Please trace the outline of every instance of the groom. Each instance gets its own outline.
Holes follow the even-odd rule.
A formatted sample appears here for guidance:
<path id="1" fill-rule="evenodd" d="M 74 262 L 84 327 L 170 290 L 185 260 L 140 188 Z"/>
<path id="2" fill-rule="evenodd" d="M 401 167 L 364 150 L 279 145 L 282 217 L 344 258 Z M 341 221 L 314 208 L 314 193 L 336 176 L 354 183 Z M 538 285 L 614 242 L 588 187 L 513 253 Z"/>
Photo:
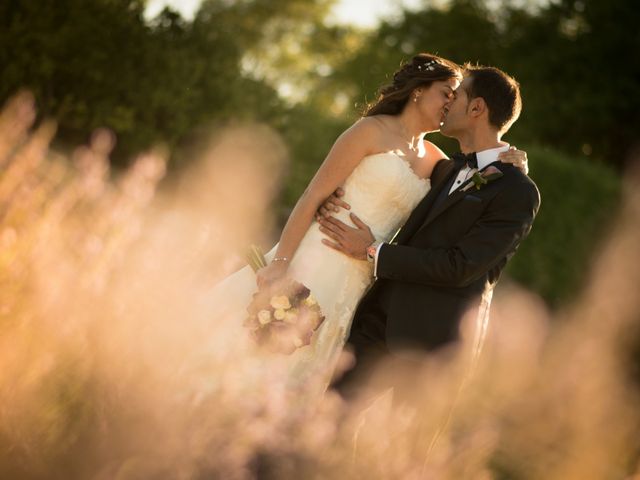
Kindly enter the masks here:
<path id="1" fill-rule="evenodd" d="M 494 287 L 504 267 L 529 232 L 539 207 L 540 197 L 535 184 L 517 168 L 497 161 L 498 153 L 510 147 L 500 139 L 520 115 L 521 101 L 518 83 L 502 71 L 489 67 L 469 67 L 446 114 L 440 133 L 459 140 L 462 153 L 438 162 L 431 176 L 431 190 L 418 205 L 390 243 L 377 243 L 368 227 L 352 214 L 356 229 L 332 217 L 321 217 L 321 228 L 332 240 L 323 242 L 350 256 L 373 262 L 376 281 L 357 307 L 348 341 L 355 353 L 356 363 L 334 386 L 348 397 L 367 376 L 378 361 L 404 350 L 433 351 L 457 339 L 460 321 L 465 312 L 479 307 L 482 296 Z M 334 196 L 327 205 L 332 206 L 337 203 Z"/>

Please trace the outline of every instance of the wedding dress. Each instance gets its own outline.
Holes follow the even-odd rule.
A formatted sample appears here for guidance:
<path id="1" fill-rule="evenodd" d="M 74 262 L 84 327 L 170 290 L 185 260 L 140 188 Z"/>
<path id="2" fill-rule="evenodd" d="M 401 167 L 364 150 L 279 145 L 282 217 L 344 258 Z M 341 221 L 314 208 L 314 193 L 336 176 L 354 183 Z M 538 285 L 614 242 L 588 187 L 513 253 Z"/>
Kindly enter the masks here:
<path id="1" fill-rule="evenodd" d="M 290 376 L 293 382 L 301 382 L 310 375 L 330 375 L 334 364 L 347 339 L 353 315 L 358 302 L 373 280 L 373 266 L 370 262 L 353 259 L 321 243 L 326 236 L 320 232 L 318 223 L 314 221 L 305 235 L 290 263 L 288 275 L 308 287 L 322 309 L 325 319 L 313 336 L 311 344 L 300 348 L 290 355 Z M 394 153 L 386 152 L 365 156 L 344 183 L 344 201 L 351 205 L 351 210 L 369 227 L 377 240 L 389 240 L 406 220 L 413 209 L 429 190 L 430 182 L 417 176 L 406 159 Z M 236 315 L 240 324 L 246 316 L 246 307 L 257 289 L 255 273 L 247 266 L 223 280 L 214 289 L 217 305 L 225 304 L 225 315 Z M 353 225 L 347 210 L 342 209 L 334 215 L 347 224 Z M 277 244 L 266 256 L 267 262 L 272 259 L 277 248 Z"/>

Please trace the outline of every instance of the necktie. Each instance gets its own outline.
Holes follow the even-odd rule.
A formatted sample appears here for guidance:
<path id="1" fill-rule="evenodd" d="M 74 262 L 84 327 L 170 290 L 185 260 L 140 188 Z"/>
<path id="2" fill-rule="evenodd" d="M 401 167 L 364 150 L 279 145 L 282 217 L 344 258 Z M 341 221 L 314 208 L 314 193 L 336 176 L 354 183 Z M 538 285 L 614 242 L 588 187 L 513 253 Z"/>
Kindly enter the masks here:
<path id="1" fill-rule="evenodd" d="M 474 152 L 467 154 L 461 153 L 463 152 L 459 152 L 452 155 L 451 159 L 462 164 L 466 164 L 467 167 L 473 169 L 478 169 L 478 163 L 476 153 Z"/>

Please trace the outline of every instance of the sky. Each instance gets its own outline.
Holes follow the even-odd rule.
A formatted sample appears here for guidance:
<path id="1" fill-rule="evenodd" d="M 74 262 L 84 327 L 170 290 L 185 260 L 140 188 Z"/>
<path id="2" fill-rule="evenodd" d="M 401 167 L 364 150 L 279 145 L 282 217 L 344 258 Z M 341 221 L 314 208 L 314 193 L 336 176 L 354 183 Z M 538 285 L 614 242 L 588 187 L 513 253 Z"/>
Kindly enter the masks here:
<path id="1" fill-rule="evenodd" d="M 380 19 L 387 18 L 397 12 L 403 7 L 410 9 L 415 8 L 422 4 L 422 0 L 338 0 L 331 15 L 330 20 L 339 23 L 349 23 L 363 27 L 374 27 Z M 152 17 L 164 8 L 165 5 L 169 5 L 181 13 L 184 18 L 191 19 L 200 4 L 201 0 L 149 0 L 147 8 L 147 16 Z"/>

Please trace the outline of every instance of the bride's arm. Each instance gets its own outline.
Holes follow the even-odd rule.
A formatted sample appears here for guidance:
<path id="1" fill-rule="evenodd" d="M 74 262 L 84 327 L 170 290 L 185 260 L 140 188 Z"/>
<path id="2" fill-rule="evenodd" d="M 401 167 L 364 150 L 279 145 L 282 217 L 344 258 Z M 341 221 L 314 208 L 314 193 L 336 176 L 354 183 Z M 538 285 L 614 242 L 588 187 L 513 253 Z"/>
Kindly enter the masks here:
<path id="1" fill-rule="evenodd" d="M 501 162 L 511 164 L 518 168 L 527 176 L 529 170 L 528 165 L 528 160 L 526 151 L 519 150 L 514 146 L 510 146 L 509 150 L 499 153 L 498 158 Z M 425 140 L 424 144 L 427 152 L 426 158 L 427 162 L 432 161 L 432 165 L 427 165 L 429 176 L 436 162 L 441 159 L 445 159 L 449 158 L 439 147 L 431 142 Z"/>
<path id="2" fill-rule="evenodd" d="M 271 282 L 283 276 L 286 272 L 288 265 L 314 218 L 315 213 L 319 207 L 346 179 L 365 156 L 372 153 L 380 132 L 379 123 L 367 117 L 360 120 L 340 135 L 319 169 L 297 202 L 282 232 L 278 248 L 273 261 L 266 267 L 260 270 L 257 277 L 260 286 Z"/>
<path id="3" fill-rule="evenodd" d="M 522 171 L 526 175 L 528 175 L 529 169 L 528 164 L 528 160 L 526 151 L 522 151 L 518 149 L 514 146 L 510 146 L 509 150 L 502 152 L 498 155 L 498 159 L 503 163 L 508 163 L 513 165 Z"/>

